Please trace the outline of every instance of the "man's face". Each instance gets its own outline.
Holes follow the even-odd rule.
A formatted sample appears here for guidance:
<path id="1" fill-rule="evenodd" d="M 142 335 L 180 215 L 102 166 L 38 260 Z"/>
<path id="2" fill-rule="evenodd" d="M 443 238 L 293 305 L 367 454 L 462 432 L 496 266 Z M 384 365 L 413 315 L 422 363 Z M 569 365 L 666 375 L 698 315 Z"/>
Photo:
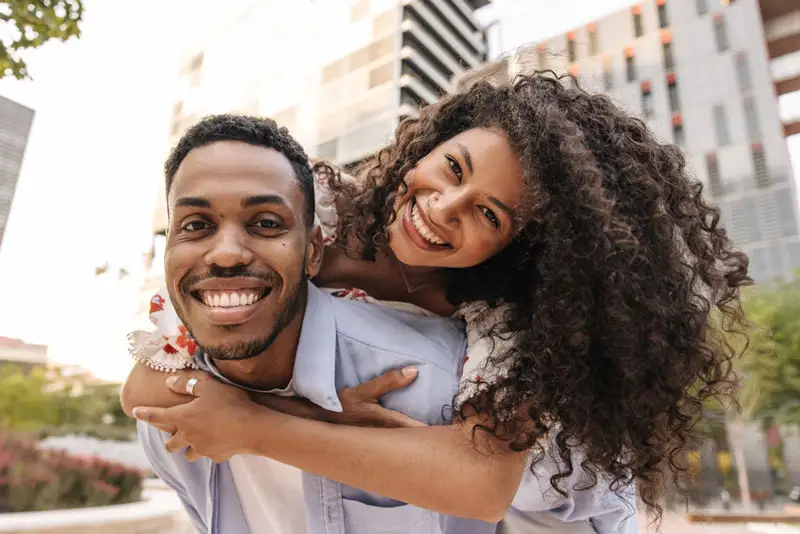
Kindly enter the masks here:
<path id="1" fill-rule="evenodd" d="M 321 238 L 318 230 L 309 230 L 304 221 L 305 199 L 290 162 L 278 151 L 234 141 L 222 141 L 192 150 L 182 162 L 174 178 L 168 197 L 170 220 L 165 257 L 165 271 L 168 290 L 178 314 L 202 349 L 214 359 L 247 359 L 263 353 L 285 327 L 302 312 L 305 299 L 307 278 L 316 274 L 321 258 Z"/>

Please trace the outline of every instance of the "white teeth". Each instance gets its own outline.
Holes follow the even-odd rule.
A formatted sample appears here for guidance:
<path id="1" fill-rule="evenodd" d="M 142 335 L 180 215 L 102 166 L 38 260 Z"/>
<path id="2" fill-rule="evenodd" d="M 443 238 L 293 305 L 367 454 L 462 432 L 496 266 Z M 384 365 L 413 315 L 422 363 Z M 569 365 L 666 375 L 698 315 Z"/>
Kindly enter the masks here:
<path id="1" fill-rule="evenodd" d="M 422 218 L 417 204 L 415 203 L 412 209 L 412 221 L 416 229 L 424 239 L 432 244 L 439 245 L 447 245 L 448 243 L 435 234 L 425 222 Z"/>
<path id="2" fill-rule="evenodd" d="M 224 307 L 226 308 L 244 306 L 252 304 L 261 299 L 261 294 L 253 291 L 228 292 L 214 291 L 200 291 L 200 297 L 202 302 L 209 307 Z"/>

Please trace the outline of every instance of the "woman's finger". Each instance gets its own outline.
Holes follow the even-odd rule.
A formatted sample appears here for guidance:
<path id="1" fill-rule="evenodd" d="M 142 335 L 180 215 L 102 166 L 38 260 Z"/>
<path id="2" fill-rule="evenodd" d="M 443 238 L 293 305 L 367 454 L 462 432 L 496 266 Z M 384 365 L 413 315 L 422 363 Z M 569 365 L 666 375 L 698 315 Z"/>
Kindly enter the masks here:
<path id="1" fill-rule="evenodd" d="M 190 446 L 188 443 L 182 439 L 177 435 L 174 435 L 165 442 L 165 447 L 167 451 L 171 453 L 175 453 Z"/>
<path id="2" fill-rule="evenodd" d="M 418 372 L 417 368 L 412 366 L 389 371 L 373 379 L 353 387 L 343 389 L 341 393 L 346 395 L 349 394 L 363 401 L 376 403 L 381 397 L 390 392 L 407 387 L 416 379 Z"/>
<path id="3" fill-rule="evenodd" d="M 204 457 L 198 453 L 191 447 L 187 447 L 184 455 L 187 461 L 191 463 L 195 462 Z"/>
<path id="4" fill-rule="evenodd" d="M 197 376 L 185 374 L 176 375 L 178 374 L 169 376 L 166 380 L 166 384 L 173 392 L 184 395 L 188 395 L 196 397 L 200 396 L 207 378 L 201 378 Z"/>

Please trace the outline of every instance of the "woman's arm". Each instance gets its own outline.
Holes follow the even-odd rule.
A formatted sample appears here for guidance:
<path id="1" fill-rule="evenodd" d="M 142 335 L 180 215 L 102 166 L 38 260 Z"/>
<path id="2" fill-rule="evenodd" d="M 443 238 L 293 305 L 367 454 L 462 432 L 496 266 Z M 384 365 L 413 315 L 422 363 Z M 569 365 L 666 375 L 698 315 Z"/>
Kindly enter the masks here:
<path id="1" fill-rule="evenodd" d="M 369 428 L 336 424 L 289 415 L 248 402 L 239 390 L 212 380 L 202 380 L 195 389 L 197 397 L 189 403 L 169 409 L 143 408 L 136 409 L 136 418 L 157 426 L 177 428 L 176 436 L 167 444 L 173 453 L 191 446 L 191 457 L 206 456 L 219 463 L 235 454 L 248 453 L 272 458 L 278 461 L 358 488 L 445 514 L 493 522 L 499 521 L 505 514 L 516 492 L 526 465 L 527 454 L 509 451 L 506 444 L 479 431 L 476 444 L 471 437 L 476 420 L 448 426 L 405 428 Z M 186 374 L 181 374 L 172 388 L 176 392 L 185 392 Z M 345 406 L 345 412 L 353 413 L 353 409 Z M 357 422 L 351 414 L 348 422 Z"/>
<path id="2" fill-rule="evenodd" d="M 298 418 L 272 411 L 253 411 L 244 431 L 250 435 L 244 438 L 252 454 L 269 457 L 285 464 L 368 491 L 449 515 L 496 522 L 503 518 L 515 495 L 526 465 L 527 453 L 514 453 L 496 439 L 478 434 L 479 447 L 472 440 L 474 422 L 453 425 L 416 428 L 368 428 L 331 424 Z M 266 424 L 272 430 L 267 433 L 256 431 Z"/>

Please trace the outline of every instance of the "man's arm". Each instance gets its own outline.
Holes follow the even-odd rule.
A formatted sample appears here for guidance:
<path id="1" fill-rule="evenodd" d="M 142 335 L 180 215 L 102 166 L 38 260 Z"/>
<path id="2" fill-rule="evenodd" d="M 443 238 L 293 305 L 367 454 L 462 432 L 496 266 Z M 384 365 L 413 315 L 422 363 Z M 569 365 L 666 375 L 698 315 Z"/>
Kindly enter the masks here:
<path id="1" fill-rule="evenodd" d="M 195 485 L 195 490 L 208 491 L 208 482 L 201 479 L 188 481 L 186 485 L 181 479 L 181 471 L 177 465 L 177 461 L 184 461 L 182 457 L 169 454 L 163 445 L 170 436 L 145 423 L 137 423 L 137 430 L 140 442 L 154 471 L 169 487 L 175 491 L 188 514 L 191 521 L 198 533 L 207 534 L 208 530 L 202 515 L 197 509 L 190 494 L 188 485 Z"/>

